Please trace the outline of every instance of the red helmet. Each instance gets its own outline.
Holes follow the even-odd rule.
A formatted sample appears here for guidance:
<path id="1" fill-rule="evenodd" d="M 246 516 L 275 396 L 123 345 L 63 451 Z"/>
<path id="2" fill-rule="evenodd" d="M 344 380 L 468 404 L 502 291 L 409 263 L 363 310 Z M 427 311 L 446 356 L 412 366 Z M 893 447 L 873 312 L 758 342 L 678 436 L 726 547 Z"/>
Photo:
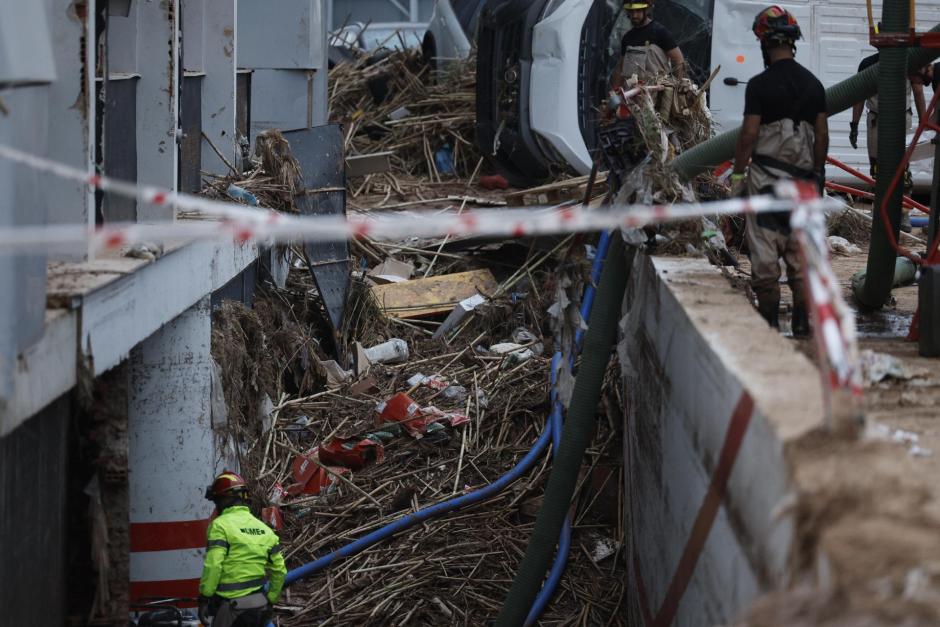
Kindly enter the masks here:
<path id="1" fill-rule="evenodd" d="M 217 477 L 211 485 L 206 490 L 205 497 L 210 500 L 233 496 L 239 496 L 247 493 L 247 485 L 243 478 L 236 473 L 229 471 L 225 471 Z"/>
<path id="2" fill-rule="evenodd" d="M 777 5 L 773 5 L 759 13 L 755 19 L 752 29 L 758 40 L 762 42 L 773 42 L 781 44 L 794 44 L 796 40 L 803 38 L 801 30 L 795 17 L 788 11 Z"/>

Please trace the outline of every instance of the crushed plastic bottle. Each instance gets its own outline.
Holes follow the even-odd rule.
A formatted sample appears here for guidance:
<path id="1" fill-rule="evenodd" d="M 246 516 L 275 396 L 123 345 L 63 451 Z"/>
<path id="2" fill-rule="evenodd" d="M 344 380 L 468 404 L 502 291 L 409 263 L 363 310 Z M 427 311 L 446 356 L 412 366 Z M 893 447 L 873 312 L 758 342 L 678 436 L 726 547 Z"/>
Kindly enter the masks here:
<path id="1" fill-rule="evenodd" d="M 409 357 L 409 350 L 407 342 L 401 339 L 393 338 L 383 343 L 370 348 L 365 349 L 365 354 L 371 363 L 380 363 L 380 364 L 406 361 Z"/>
<path id="2" fill-rule="evenodd" d="M 234 184 L 230 184 L 227 189 L 226 192 L 229 196 L 235 200 L 243 202 L 251 206 L 257 207 L 259 204 L 257 197 L 251 192 Z"/>
<path id="3" fill-rule="evenodd" d="M 440 174 L 449 175 L 455 175 L 455 169 L 453 157 L 453 150 L 450 144 L 445 144 L 442 148 L 438 149 L 435 154 L 435 164 L 436 168 Z"/>

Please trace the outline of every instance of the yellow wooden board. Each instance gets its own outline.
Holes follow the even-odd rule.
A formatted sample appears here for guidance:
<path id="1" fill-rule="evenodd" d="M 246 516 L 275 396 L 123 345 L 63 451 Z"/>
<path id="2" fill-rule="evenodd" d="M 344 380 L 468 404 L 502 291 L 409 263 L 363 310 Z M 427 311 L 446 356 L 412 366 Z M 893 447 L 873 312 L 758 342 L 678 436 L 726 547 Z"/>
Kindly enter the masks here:
<path id="1" fill-rule="evenodd" d="M 457 303 L 478 293 L 485 296 L 493 294 L 497 287 L 497 282 L 489 270 L 484 269 L 384 285 L 372 286 L 372 291 L 380 307 L 389 315 L 401 318 L 416 318 L 434 314 L 450 312 Z"/>

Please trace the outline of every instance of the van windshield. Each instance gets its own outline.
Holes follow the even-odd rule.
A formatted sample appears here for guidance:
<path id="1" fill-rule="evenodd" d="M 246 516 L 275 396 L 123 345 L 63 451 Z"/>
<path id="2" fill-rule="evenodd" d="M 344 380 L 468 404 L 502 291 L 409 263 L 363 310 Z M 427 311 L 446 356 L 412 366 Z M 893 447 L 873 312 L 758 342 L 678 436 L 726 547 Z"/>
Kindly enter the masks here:
<path id="1" fill-rule="evenodd" d="M 710 72 L 711 61 L 712 23 L 714 8 L 714 0 L 656 0 L 653 18 L 667 28 L 676 40 L 686 59 L 688 77 L 700 85 L 706 80 Z M 620 58 L 620 42 L 624 34 L 632 27 L 626 12 L 621 7 L 609 40 L 611 64 L 610 71 Z"/>

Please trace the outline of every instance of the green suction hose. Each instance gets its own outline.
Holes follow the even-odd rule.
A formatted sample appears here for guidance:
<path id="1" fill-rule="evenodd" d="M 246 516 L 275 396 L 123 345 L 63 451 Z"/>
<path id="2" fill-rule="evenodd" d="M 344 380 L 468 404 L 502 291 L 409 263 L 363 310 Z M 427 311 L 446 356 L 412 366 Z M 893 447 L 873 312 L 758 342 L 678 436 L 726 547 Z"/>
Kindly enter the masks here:
<path id="1" fill-rule="evenodd" d="M 552 559 L 561 528 L 569 510 L 585 452 L 593 436 L 596 413 L 606 371 L 616 337 L 625 290 L 635 252 L 634 248 L 627 249 L 618 233 L 612 239 L 597 294 L 582 352 L 582 358 L 559 449 L 556 453 L 540 511 L 522 563 L 512 585 L 496 623 L 497 627 L 517 627 L 523 625 L 542 584 Z"/>
<path id="2" fill-rule="evenodd" d="M 880 213 L 889 185 L 903 158 L 906 146 L 907 126 L 906 94 L 909 88 L 907 82 L 907 51 L 903 48 L 885 48 L 880 53 L 877 127 L 878 151 L 878 174 L 876 178 L 874 208 L 866 278 L 863 288 L 855 292 L 856 299 L 864 308 L 875 309 L 882 307 L 889 299 L 894 281 L 896 252 L 888 238 L 888 232 Z M 889 33 L 903 33 L 909 30 L 909 4 L 907 0 L 884 0 L 882 21 L 883 31 Z M 888 199 L 887 210 L 895 241 L 900 233 L 901 209 L 903 189 L 899 184 Z"/>

